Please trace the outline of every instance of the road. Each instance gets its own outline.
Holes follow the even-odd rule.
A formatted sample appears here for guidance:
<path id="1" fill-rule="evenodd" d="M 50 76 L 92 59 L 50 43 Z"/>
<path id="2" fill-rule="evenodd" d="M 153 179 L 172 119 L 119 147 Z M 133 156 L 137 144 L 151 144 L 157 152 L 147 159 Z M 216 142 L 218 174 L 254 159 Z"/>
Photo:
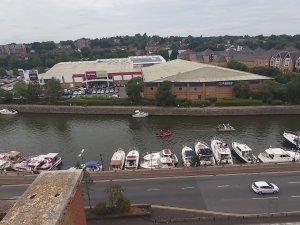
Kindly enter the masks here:
<path id="1" fill-rule="evenodd" d="M 213 175 L 193 177 L 154 178 L 123 180 L 118 181 L 125 189 L 125 196 L 129 198 L 133 203 L 142 204 L 165 205 L 175 207 L 205 210 L 219 212 L 244 214 L 263 213 L 290 212 L 300 211 L 300 172 L 287 172 L 283 173 L 253 174 L 231 175 Z M 252 181 L 266 180 L 274 183 L 280 187 L 280 193 L 273 195 L 258 195 L 253 192 L 251 188 Z M 4 185 L 0 187 L 0 198 L 21 195 L 29 185 Z M 93 204 L 106 200 L 104 189 L 107 182 L 98 180 L 92 187 L 91 198 Z"/>

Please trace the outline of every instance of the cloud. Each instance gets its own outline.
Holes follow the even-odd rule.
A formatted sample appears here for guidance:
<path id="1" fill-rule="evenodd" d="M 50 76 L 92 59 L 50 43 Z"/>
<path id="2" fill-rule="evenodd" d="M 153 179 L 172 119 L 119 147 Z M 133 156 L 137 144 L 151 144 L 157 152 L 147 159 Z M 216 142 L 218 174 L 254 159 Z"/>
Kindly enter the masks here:
<path id="1" fill-rule="evenodd" d="M 92 38 L 97 38 L 119 35 L 132 35 L 136 33 L 145 33 L 152 35 L 171 36 L 169 35 L 182 36 L 192 35 L 197 36 L 232 35 L 283 34 L 294 34 L 298 33 L 296 21 L 300 20 L 300 15 L 294 2 L 281 0 L 262 0 L 243 1 L 237 0 L 190 0 L 186 1 L 178 0 L 63 0 L 1 0 L 0 4 L 2 9 L 0 16 L 0 27 L 6 32 L 1 32 L 0 44 L 5 44 L 13 42 L 23 43 L 52 40 L 56 41 L 65 40 L 72 40 L 83 37 Z"/>

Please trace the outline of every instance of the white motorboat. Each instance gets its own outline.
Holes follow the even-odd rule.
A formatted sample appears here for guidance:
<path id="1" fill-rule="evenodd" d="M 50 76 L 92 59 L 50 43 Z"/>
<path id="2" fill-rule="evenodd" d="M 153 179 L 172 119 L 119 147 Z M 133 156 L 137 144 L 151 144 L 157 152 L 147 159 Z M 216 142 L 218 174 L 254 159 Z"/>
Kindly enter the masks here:
<path id="1" fill-rule="evenodd" d="M 7 115 L 13 115 L 18 114 L 18 111 L 17 111 L 13 109 L 1 109 L 0 112 L 0 114 Z"/>
<path id="2" fill-rule="evenodd" d="M 138 169 L 139 165 L 139 152 L 136 150 L 131 150 L 131 152 L 130 150 L 126 156 L 124 169 L 127 170 L 131 170 Z"/>
<path id="3" fill-rule="evenodd" d="M 37 166 L 37 170 L 39 171 L 44 170 L 53 170 L 59 168 L 60 164 L 62 163 L 62 161 L 61 157 L 58 156 L 58 153 L 47 153 L 49 154 L 45 155 L 44 160 Z"/>
<path id="4" fill-rule="evenodd" d="M 300 133 L 298 132 L 284 131 L 283 136 L 285 139 L 286 140 L 291 144 L 298 149 L 300 149 Z"/>
<path id="5" fill-rule="evenodd" d="M 287 151 L 280 148 L 272 148 L 270 147 L 263 152 L 258 155 L 258 159 L 263 163 L 274 163 L 293 162 L 299 162 L 300 160 L 300 153 L 291 151 Z"/>
<path id="6" fill-rule="evenodd" d="M 182 154 L 182 158 L 184 167 L 190 167 L 192 158 L 195 156 L 195 152 L 192 150 L 193 149 L 187 146 L 183 146 L 181 154 Z"/>
<path id="7" fill-rule="evenodd" d="M 119 148 L 116 152 L 114 152 L 113 156 L 112 156 L 109 169 L 112 170 L 122 170 L 124 166 L 125 160 L 125 151 L 123 149 Z"/>
<path id="8" fill-rule="evenodd" d="M 257 160 L 256 156 L 254 155 L 252 150 L 248 145 L 236 142 L 232 142 L 232 147 L 234 151 L 239 157 L 243 162 L 248 163 L 255 163 Z"/>
<path id="9" fill-rule="evenodd" d="M 148 113 L 137 110 L 135 110 L 134 114 L 131 116 L 135 118 L 140 118 L 147 117 L 149 114 Z"/>
<path id="10" fill-rule="evenodd" d="M 158 169 L 162 168 L 162 166 L 160 160 L 161 159 L 153 159 L 149 160 L 145 160 L 140 164 L 140 168 L 147 169 Z"/>
<path id="11" fill-rule="evenodd" d="M 231 131 L 235 131 L 236 129 L 232 126 L 230 124 L 226 124 L 222 123 L 224 124 L 219 124 L 216 128 L 216 130 L 222 132 Z"/>
<path id="12" fill-rule="evenodd" d="M 215 165 L 215 160 L 211 149 L 205 142 L 201 141 L 196 141 L 195 146 L 194 145 L 196 155 L 198 155 L 200 163 L 200 165 Z"/>
<path id="13" fill-rule="evenodd" d="M 227 144 L 221 139 L 216 137 L 212 139 L 211 144 L 211 148 L 216 161 L 217 166 L 218 165 L 229 164 L 233 164 L 233 160 L 232 157 L 231 152 Z"/>
<path id="14" fill-rule="evenodd" d="M 148 161 L 150 160 L 154 160 L 164 158 L 170 158 L 172 161 L 175 167 L 176 165 L 177 167 L 178 162 L 178 158 L 175 153 L 171 152 L 173 151 L 169 149 L 164 149 L 159 152 L 151 153 L 149 153 L 144 156 L 144 160 Z"/>

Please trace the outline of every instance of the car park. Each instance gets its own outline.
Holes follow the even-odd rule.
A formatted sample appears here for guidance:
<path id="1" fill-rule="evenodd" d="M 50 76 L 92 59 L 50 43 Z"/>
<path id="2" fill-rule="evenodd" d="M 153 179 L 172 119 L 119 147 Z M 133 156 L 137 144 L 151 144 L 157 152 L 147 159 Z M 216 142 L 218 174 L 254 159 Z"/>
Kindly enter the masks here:
<path id="1" fill-rule="evenodd" d="M 251 187 L 252 187 L 252 189 L 255 193 L 260 194 L 266 194 L 271 193 L 275 194 L 279 192 L 279 187 L 274 184 L 269 182 L 263 181 L 256 181 L 258 182 L 254 182 Z"/>

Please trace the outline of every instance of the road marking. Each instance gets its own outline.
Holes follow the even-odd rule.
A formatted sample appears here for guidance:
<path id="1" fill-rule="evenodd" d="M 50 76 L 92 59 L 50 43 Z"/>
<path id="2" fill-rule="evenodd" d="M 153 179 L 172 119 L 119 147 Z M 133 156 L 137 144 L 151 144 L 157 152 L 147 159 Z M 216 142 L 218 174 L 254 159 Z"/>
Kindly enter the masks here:
<path id="1" fill-rule="evenodd" d="M 10 185 L 0 185 L 0 187 L 17 187 L 26 186 L 30 186 L 30 184 L 14 184 L 16 185 L 12 184 Z"/>
<path id="2" fill-rule="evenodd" d="M 181 188 L 182 190 L 189 189 L 193 189 L 195 187 L 185 187 Z"/>
<path id="3" fill-rule="evenodd" d="M 278 197 L 267 197 L 265 198 L 251 198 L 254 200 L 261 200 L 274 199 L 278 199 Z"/>
<path id="4" fill-rule="evenodd" d="M 147 189 L 147 191 L 159 191 L 161 189 Z"/>
<path id="5" fill-rule="evenodd" d="M 295 181 L 293 182 L 287 182 L 291 184 L 296 184 L 300 183 L 300 181 Z"/>
<path id="6" fill-rule="evenodd" d="M 293 198 L 300 198 L 300 196 L 290 196 Z"/>
<path id="7" fill-rule="evenodd" d="M 229 187 L 231 185 L 221 185 L 216 187 L 220 188 L 225 187 Z"/>

